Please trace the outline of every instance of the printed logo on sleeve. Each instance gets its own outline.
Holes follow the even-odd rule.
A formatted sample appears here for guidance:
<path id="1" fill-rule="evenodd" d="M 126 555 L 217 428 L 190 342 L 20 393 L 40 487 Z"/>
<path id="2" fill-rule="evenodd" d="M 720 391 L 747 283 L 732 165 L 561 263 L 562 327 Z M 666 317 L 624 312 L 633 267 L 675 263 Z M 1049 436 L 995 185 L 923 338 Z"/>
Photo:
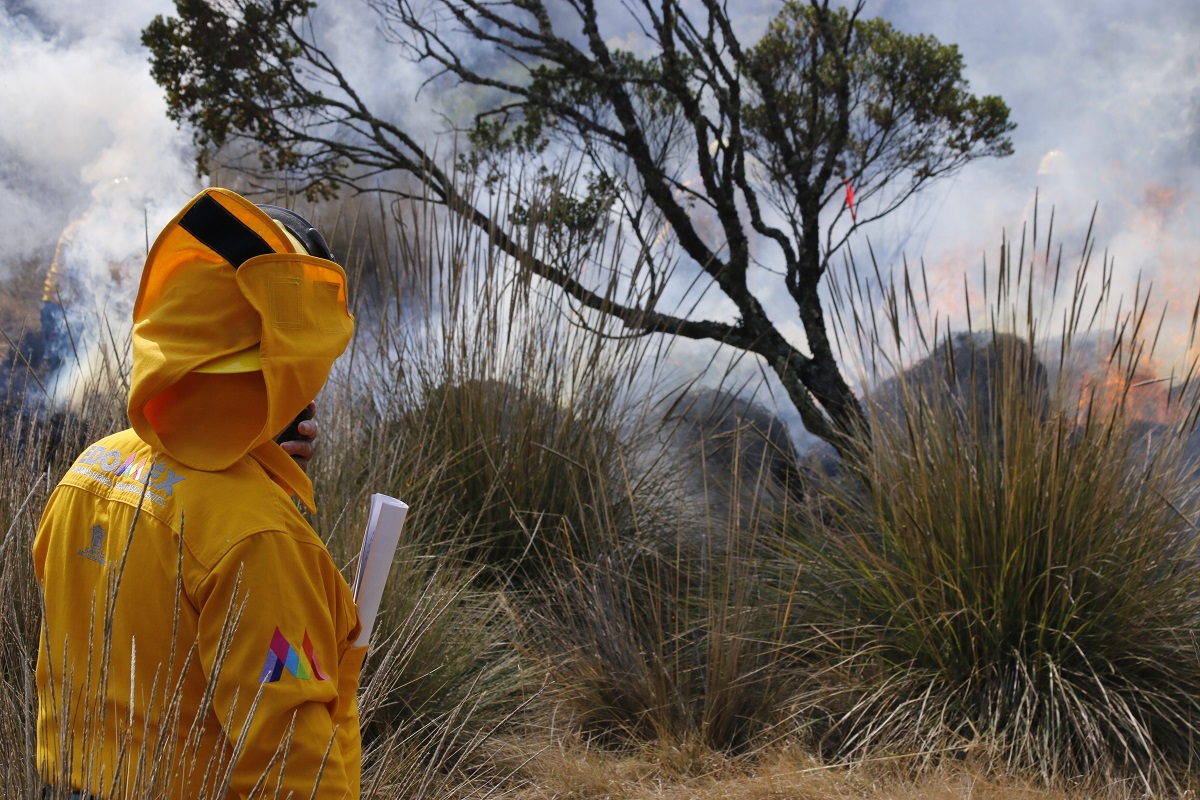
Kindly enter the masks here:
<path id="1" fill-rule="evenodd" d="M 260 683 L 280 681 L 285 669 L 298 679 L 324 681 L 329 679 L 319 666 L 309 634 L 305 629 L 302 647 L 303 655 L 288 641 L 277 626 L 269 647 L 265 665 L 259 680 Z"/>
<path id="2" fill-rule="evenodd" d="M 106 566 L 106 560 L 103 548 L 103 542 L 106 532 L 100 525 L 94 525 L 91 529 L 91 543 L 89 547 L 78 550 L 76 554 L 95 562 L 102 566 Z"/>

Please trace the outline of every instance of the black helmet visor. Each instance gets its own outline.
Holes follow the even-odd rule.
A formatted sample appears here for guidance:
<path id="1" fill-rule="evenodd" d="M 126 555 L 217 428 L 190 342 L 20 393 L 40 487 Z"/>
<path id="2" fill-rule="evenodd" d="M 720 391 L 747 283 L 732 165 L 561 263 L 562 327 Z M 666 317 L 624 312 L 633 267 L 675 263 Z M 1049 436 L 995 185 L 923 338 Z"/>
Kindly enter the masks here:
<path id="1" fill-rule="evenodd" d="M 329 260 L 335 260 L 323 236 L 305 218 L 291 210 L 270 204 L 258 204 L 259 208 L 272 218 L 278 222 L 299 241 L 310 255 Z"/>

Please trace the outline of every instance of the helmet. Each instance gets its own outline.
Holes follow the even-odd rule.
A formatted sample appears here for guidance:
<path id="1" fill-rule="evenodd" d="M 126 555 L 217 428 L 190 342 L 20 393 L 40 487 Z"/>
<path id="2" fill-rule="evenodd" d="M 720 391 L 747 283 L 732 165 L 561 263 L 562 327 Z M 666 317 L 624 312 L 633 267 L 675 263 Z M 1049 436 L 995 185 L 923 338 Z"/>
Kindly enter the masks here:
<path id="1" fill-rule="evenodd" d="M 273 439 L 320 390 L 353 335 L 353 318 L 348 309 L 345 271 L 334 261 L 308 253 L 328 254 L 328 248 L 301 216 L 269 212 L 231 191 L 212 186 L 194 197 L 159 234 L 148 255 L 133 311 L 133 365 L 127 409 L 132 427 L 144 441 L 194 470 L 224 470 L 256 447 Z M 236 355 L 237 364 L 220 363 Z"/>
<path id="2" fill-rule="evenodd" d="M 279 224 L 298 241 L 303 250 L 307 254 L 332 261 L 334 258 L 323 236 L 302 216 L 288 209 L 269 204 L 258 204 L 258 207 Z"/>

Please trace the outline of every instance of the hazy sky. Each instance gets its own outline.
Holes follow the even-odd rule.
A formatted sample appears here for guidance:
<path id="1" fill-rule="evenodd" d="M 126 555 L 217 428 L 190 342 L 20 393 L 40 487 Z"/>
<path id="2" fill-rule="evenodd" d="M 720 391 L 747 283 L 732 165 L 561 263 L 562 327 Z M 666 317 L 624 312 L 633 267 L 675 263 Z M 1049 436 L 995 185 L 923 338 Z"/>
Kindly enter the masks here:
<path id="1" fill-rule="evenodd" d="M 1014 135 L 1014 156 L 969 166 L 959 177 L 927 198 L 926 258 L 937 261 L 939 254 L 994 246 L 1002 227 L 1012 231 L 1024 219 L 1034 188 L 1040 189 L 1041 202 L 1057 207 L 1057 221 L 1073 231 L 1085 226 L 1093 206 L 1098 203 L 1098 242 L 1109 247 L 1123 276 L 1140 271 L 1166 279 L 1193 293 L 1200 287 L 1196 276 L 1196 229 L 1189 218 L 1200 183 L 1200 5 L 1192 0 L 1132 3 L 1121 0 L 1093 0 L 1083 3 L 1018 0 L 966 3 L 937 0 L 882 0 L 867 7 L 909 32 L 925 31 L 961 46 L 973 90 L 1005 97 L 1019 126 Z"/>
<path id="2" fill-rule="evenodd" d="M 1058 210 L 1056 226 L 1068 247 L 1086 225 L 1094 204 L 1099 204 L 1097 240 L 1115 258 L 1119 282 L 1130 287 L 1139 269 L 1182 297 L 1200 290 L 1200 239 L 1192 222 L 1200 177 L 1200 2 L 1185 0 L 1130 3 L 1126 0 L 1008 0 L 987 3 L 952 0 L 868 0 L 866 14 L 886 17 L 903 31 L 929 33 L 961 48 L 974 92 L 1002 95 L 1013 111 L 1015 156 L 976 163 L 925 194 L 890 221 L 864 233 L 890 262 L 902 251 L 929 264 L 936 294 L 951 309 L 960 300 L 963 271 L 978 273 L 982 252 L 995 253 L 1002 230 L 1015 231 L 1028 218 L 1035 190 Z M 5 243 L 0 267 L 50 253 L 64 228 L 86 214 L 77 227 L 76 259 L 107 275 L 114 263 L 136 272 L 144 255 L 146 228 L 152 234 L 202 185 L 193 174 L 188 141 L 165 117 L 161 90 L 151 81 L 138 33 L 155 14 L 173 10 L 164 0 L 3 0 L 0 28 L 0 102 L 0 235 Z M 361 0 L 325 0 L 340 7 L 326 32 L 351 73 L 374 76 L 373 93 L 392 108 L 434 115 L 432 97 L 411 105 L 411 74 L 384 50 L 363 44 L 364 31 L 371 31 Z M 778 4 L 762 0 L 736 2 L 743 36 L 759 32 Z"/>

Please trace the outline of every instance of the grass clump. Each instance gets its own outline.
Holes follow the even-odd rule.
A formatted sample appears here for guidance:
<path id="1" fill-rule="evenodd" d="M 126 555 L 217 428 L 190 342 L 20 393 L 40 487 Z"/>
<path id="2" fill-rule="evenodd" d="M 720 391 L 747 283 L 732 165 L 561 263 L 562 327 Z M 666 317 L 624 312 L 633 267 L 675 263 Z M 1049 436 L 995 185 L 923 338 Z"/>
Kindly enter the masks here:
<path id="1" fill-rule="evenodd" d="M 577 728 L 615 747 L 659 746 L 685 753 L 705 748 L 746 750 L 778 720 L 786 680 L 777 669 L 782 606 L 758 581 L 765 570 L 753 489 L 737 496 L 719 520 L 704 515 L 705 499 L 682 495 L 680 470 L 703 469 L 704 446 L 686 466 L 670 444 L 643 381 L 656 356 L 647 340 L 611 338 L 590 319 L 511 271 L 474 228 L 417 205 L 391 217 L 394 227 L 368 236 L 382 254 L 370 260 L 393 269 L 368 279 L 386 298 L 361 301 L 353 365 L 331 397 L 337 408 L 329 417 L 339 446 L 332 458 L 315 464 L 321 497 L 337 497 L 342 506 L 323 509 L 335 552 L 351 559 L 366 502 L 362 486 L 394 494 L 411 504 L 402 559 L 424 566 L 392 575 L 385 618 L 405 631 L 377 664 L 386 687 L 368 689 L 378 714 L 368 725 L 383 747 L 429 738 L 418 731 L 423 723 L 470 709 L 457 742 L 515 723 L 552 737 Z M 730 482 L 776 491 L 766 456 L 777 455 L 759 440 L 760 462 L 735 465 L 744 475 L 711 476 L 727 495 Z M 724 431 L 722 463 L 735 464 L 738 432 Z"/>
<path id="2" fill-rule="evenodd" d="M 930 337 L 936 345 L 923 366 L 897 375 L 874 398 L 869 448 L 815 507 L 825 535 L 794 538 L 802 557 L 811 561 L 814 683 L 797 700 L 797 716 L 811 725 L 825 755 L 853 760 L 896 754 L 927 765 L 966 755 L 989 767 L 1038 775 L 1049 783 L 1134 781 L 1149 792 L 1178 786 L 1200 753 L 1200 577 L 1194 521 L 1200 507 L 1185 451 L 1194 420 L 1179 399 L 1192 396 L 1185 382 L 1165 396 L 1177 412 L 1173 424 L 1150 425 L 1125 413 L 1148 357 L 1145 297 L 1122 316 L 1083 385 L 1112 385 L 1114 391 L 1081 393 L 1074 350 L 1097 338 L 1087 319 L 1102 319 L 1107 296 L 1093 308 L 1082 308 L 1083 262 L 1052 370 L 1044 371 L 1027 342 L 1041 343 L 1028 284 L 1034 273 L 1018 269 L 1004 252 L 990 329 L 979 335 Z M 901 331 L 893 295 L 889 330 Z"/>
<path id="3" fill-rule="evenodd" d="M 337 463 L 318 467 L 333 470 L 334 497 L 364 486 L 403 498 L 413 508 L 405 532 L 432 555 L 475 574 L 479 586 L 523 585 L 543 574 L 557 557 L 557 533 L 563 522 L 572 530 L 607 497 L 623 497 L 607 488 L 622 483 L 620 450 L 638 436 L 640 399 L 633 381 L 647 345 L 640 341 L 610 339 L 590 327 L 591 320 L 570 313 L 558 296 L 530 286 L 474 227 L 457 217 L 415 203 L 393 209 L 369 238 L 370 262 L 380 266 L 363 284 L 383 296 L 360 296 L 359 331 L 342 380 L 337 437 L 346 443 Z"/>
<path id="4" fill-rule="evenodd" d="M 506 728 L 537 688 L 536 677 L 529 674 L 512 642 L 505 608 L 496 596 L 474 591 L 472 577 L 431 568 L 428 561 L 401 553 L 392 577 L 392 590 L 359 692 L 364 753 L 364 793 L 368 796 L 416 798 L 456 796 L 478 776 L 494 780 L 497 772 L 490 755 L 492 737 Z"/>
<path id="5" fill-rule="evenodd" d="M 795 689 L 795 674 L 785 669 L 781 646 L 787 626 L 788 602 L 776 586 L 794 578 L 794 566 L 767 558 L 764 521 L 734 502 L 726 520 L 702 519 L 688 506 L 704 499 L 685 495 L 671 513 L 629 529 L 603 512 L 618 503 L 603 504 L 580 532 L 561 532 L 565 539 L 581 538 L 591 543 L 586 555 L 569 554 L 556 573 L 524 607 L 522 639 L 550 678 L 544 701 L 573 723 L 585 738 L 616 750 L 649 748 L 682 770 L 704 770 L 711 760 L 753 752 L 772 737 L 786 697 Z M 765 469 L 746 463 L 720 478 L 728 484 L 755 486 L 767 492 Z M 724 445 L 739 451 L 736 431 Z M 673 529 L 664 524 L 665 517 L 675 520 Z"/>
<path id="6" fill-rule="evenodd" d="M 18 384 L 11 384 L 0 408 L 6 434 L 0 438 L 0 596 L 3 600 L 0 610 L 0 740 L 10 746 L 9 756 L 0 759 L 0 795 L 7 797 L 39 797 L 43 786 L 34 761 L 37 710 L 35 672 L 42 613 L 42 599 L 35 580 L 31 550 L 42 511 L 59 478 L 89 441 L 111 430 L 123 411 L 122 399 L 114 388 L 94 379 L 81 388 L 82 405 L 79 409 L 52 411 L 27 402 Z"/>

